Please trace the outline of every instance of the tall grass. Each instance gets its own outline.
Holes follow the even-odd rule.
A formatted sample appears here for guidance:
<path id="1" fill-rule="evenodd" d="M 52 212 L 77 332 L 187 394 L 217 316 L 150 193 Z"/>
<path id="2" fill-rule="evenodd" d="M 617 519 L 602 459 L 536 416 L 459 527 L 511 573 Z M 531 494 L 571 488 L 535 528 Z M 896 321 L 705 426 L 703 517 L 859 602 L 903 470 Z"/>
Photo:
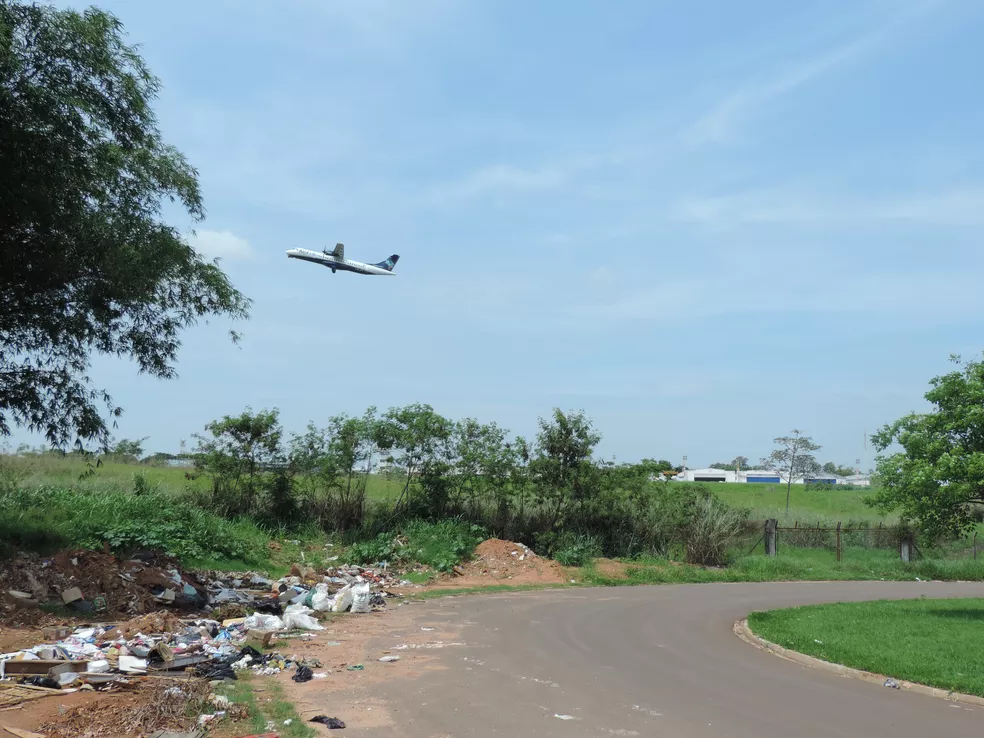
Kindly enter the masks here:
<path id="1" fill-rule="evenodd" d="M 183 559 L 222 557 L 234 559 L 250 564 L 259 564 L 266 560 L 268 535 L 250 520 L 228 521 L 167 494 L 151 491 L 138 495 L 124 490 L 102 491 L 43 486 L 32 488 L 21 488 L 0 493 L 0 540 L 8 550 L 18 548 L 49 551 L 65 546 L 101 548 L 105 540 L 115 552 L 125 552 L 140 549 L 158 549 Z"/>

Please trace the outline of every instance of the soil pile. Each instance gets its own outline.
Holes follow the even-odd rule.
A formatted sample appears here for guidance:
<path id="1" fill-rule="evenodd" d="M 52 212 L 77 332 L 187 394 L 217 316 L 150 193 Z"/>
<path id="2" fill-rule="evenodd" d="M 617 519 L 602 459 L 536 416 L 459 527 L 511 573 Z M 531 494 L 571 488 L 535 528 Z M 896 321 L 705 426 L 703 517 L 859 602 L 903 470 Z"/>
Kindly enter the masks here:
<path id="1" fill-rule="evenodd" d="M 490 539 L 479 544 L 474 553 L 472 560 L 457 568 L 457 574 L 467 579 L 481 579 L 486 584 L 489 579 L 508 580 L 510 584 L 538 583 L 558 583 L 566 580 L 565 572 L 557 562 L 541 558 L 525 545 L 499 539 Z"/>

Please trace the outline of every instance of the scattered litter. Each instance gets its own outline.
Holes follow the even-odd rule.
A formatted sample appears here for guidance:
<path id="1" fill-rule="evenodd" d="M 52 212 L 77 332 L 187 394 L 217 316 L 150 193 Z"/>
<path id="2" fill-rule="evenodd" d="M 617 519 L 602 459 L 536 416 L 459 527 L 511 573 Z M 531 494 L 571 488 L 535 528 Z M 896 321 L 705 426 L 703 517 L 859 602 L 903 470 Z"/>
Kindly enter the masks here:
<path id="1" fill-rule="evenodd" d="M 308 666 L 299 666 L 296 673 L 292 678 L 293 682 L 302 683 L 309 681 L 313 678 L 313 672 Z"/>
<path id="2" fill-rule="evenodd" d="M 890 688 L 896 689 L 900 689 L 900 685 L 895 679 L 889 678 L 885 680 L 883 687 L 884 686 Z"/>
<path id="3" fill-rule="evenodd" d="M 330 672 L 316 672 L 314 673 L 313 674 L 313 678 L 318 679 L 328 678 L 327 677 Z"/>
<path id="4" fill-rule="evenodd" d="M 364 670 L 364 665 L 360 664 L 354 664 L 356 665 L 351 665 L 347 667 L 347 670 L 352 671 L 360 671 Z"/>
<path id="5" fill-rule="evenodd" d="M 554 717 L 561 720 L 574 720 L 578 719 L 573 716 L 569 715 L 555 714 Z"/>
<path id="6" fill-rule="evenodd" d="M 319 715 L 311 719 L 310 722 L 325 724 L 329 729 L 343 729 L 346 727 L 344 722 L 336 718 L 323 715 Z"/>
<path id="7" fill-rule="evenodd" d="M 823 642 L 821 640 L 815 639 L 814 638 L 815 643 L 822 645 L 823 645 Z"/>
<path id="8" fill-rule="evenodd" d="M 393 655 L 387 655 L 378 659 L 378 661 L 386 663 L 390 663 L 394 662 L 399 661 L 399 656 Z"/>

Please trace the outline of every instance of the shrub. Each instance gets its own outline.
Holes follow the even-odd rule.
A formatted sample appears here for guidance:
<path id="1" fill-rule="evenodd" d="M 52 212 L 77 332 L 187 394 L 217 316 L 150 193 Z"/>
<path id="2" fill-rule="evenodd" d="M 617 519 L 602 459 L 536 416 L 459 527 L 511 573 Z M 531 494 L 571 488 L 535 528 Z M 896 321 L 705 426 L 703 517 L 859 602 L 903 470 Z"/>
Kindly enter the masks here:
<path id="1" fill-rule="evenodd" d="M 0 541 L 25 548 L 39 550 L 68 545 L 97 549 L 107 540 L 113 550 L 124 555 L 138 548 L 159 549 L 184 560 L 214 557 L 232 558 L 248 564 L 265 562 L 267 534 L 251 521 L 229 521 L 190 505 L 180 499 L 153 491 L 134 494 L 125 491 L 87 490 L 53 487 L 20 488 L 0 495 Z"/>
<path id="2" fill-rule="evenodd" d="M 568 535 L 562 535 L 554 554 L 554 559 L 563 566 L 576 567 L 583 567 L 602 554 L 601 548 L 598 541 L 593 537 L 585 535 Z"/>
<path id="3" fill-rule="evenodd" d="M 745 517 L 740 511 L 730 508 L 712 495 L 698 501 L 692 510 L 693 515 L 688 522 L 685 544 L 685 561 L 692 564 L 720 566 L 727 562 L 728 552 L 742 533 Z"/>
<path id="4" fill-rule="evenodd" d="M 485 536 L 481 527 L 456 520 L 444 520 L 435 523 L 417 520 L 408 521 L 398 532 L 381 533 L 372 539 L 355 543 L 347 549 L 346 558 L 353 563 L 366 564 L 375 564 L 383 561 L 405 565 L 417 563 L 429 566 L 439 571 L 448 571 L 470 555 Z"/>

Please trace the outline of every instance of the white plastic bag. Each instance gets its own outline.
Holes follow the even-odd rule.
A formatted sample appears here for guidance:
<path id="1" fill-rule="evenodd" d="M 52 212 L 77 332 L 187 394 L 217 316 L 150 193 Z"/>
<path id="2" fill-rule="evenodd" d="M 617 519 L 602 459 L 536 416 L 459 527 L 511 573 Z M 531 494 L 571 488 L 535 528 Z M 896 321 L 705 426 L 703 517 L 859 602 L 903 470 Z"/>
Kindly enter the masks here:
<path id="1" fill-rule="evenodd" d="M 334 612 L 343 612 L 349 609 L 353 601 L 352 585 L 346 585 L 336 593 L 335 599 L 331 609 Z"/>
<path id="2" fill-rule="evenodd" d="M 317 612 L 329 611 L 334 603 L 333 599 L 329 593 L 328 588 L 326 584 L 321 583 L 316 585 L 315 590 L 312 596 L 311 605 L 312 609 Z"/>
<path id="3" fill-rule="evenodd" d="M 246 618 L 243 624 L 247 630 L 265 630 L 280 631 L 285 629 L 285 622 L 275 615 L 259 613 L 254 613 Z"/>
<path id="4" fill-rule="evenodd" d="M 368 583 L 363 582 L 355 585 L 352 590 L 352 602 L 351 611 L 354 613 L 366 613 L 370 612 L 370 587 Z"/>
<path id="5" fill-rule="evenodd" d="M 314 611 L 303 605 L 290 605 L 284 612 L 284 625 L 287 630 L 297 629 L 312 630 L 324 630 L 324 627 L 319 624 L 310 614 Z"/>

